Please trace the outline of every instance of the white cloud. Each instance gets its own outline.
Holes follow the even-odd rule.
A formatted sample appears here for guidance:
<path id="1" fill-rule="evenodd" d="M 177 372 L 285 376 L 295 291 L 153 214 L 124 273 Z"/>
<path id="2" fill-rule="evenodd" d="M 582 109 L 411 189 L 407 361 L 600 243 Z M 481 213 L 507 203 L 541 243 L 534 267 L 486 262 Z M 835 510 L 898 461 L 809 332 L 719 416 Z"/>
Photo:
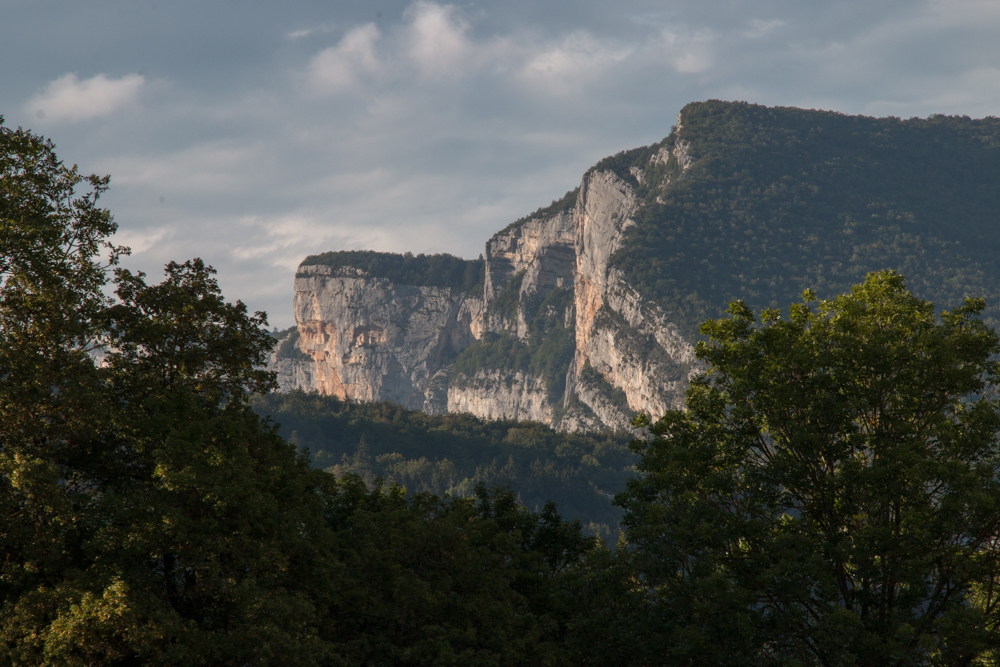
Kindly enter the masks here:
<path id="1" fill-rule="evenodd" d="M 144 76 L 134 74 L 125 76 L 119 79 L 111 79 L 101 74 L 80 81 L 75 73 L 69 73 L 52 82 L 41 92 L 32 97 L 25 106 L 25 110 L 39 119 L 55 121 L 80 121 L 109 115 L 121 108 L 136 102 L 139 91 L 145 82 Z"/>
<path id="2" fill-rule="evenodd" d="M 613 49 L 603 44 L 588 33 L 579 31 L 568 36 L 558 44 L 532 54 L 527 61 L 522 72 L 522 79 L 548 87 L 549 91 L 564 92 L 575 87 L 582 80 L 599 77 L 607 67 L 627 58 L 632 53 L 630 49 Z"/>
<path id="3" fill-rule="evenodd" d="M 708 30 L 697 30 L 693 32 L 681 32 L 666 28 L 661 34 L 659 49 L 661 55 L 669 67 L 680 73 L 699 73 L 705 71 L 713 65 L 713 56 L 712 47 L 717 35 Z"/>
<path id="4" fill-rule="evenodd" d="M 934 26 L 939 28 L 943 27 L 958 26 L 981 28 L 985 25 L 996 24 L 1000 19 L 1000 5 L 994 0 L 927 0 L 923 12 L 925 17 L 931 20 Z"/>
<path id="5" fill-rule="evenodd" d="M 130 229 L 126 230 L 119 230 L 112 239 L 115 244 L 127 246 L 134 253 L 142 253 L 147 251 L 163 240 L 168 234 L 169 230 L 165 229 L 142 230 L 136 229 Z"/>
<path id="6" fill-rule="evenodd" d="M 754 18 L 747 22 L 747 27 L 742 36 L 752 39 L 760 39 L 777 29 L 785 25 L 785 21 L 776 19 L 770 20 L 765 20 Z"/>
<path id="7" fill-rule="evenodd" d="M 286 36 L 289 39 L 294 41 L 317 33 L 321 34 L 333 32 L 334 24 L 323 23 L 317 26 L 302 29 L 289 32 Z"/>
<path id="8" fill-rule="evenodd" d="M 375 45 L 380 37 L 380 32 L 374 24 L 369 23 L 354 29 L 347 33 L 336 46 L 325 49 L 312 58 L 308 66 L 307 75 L 307 83 L 312 92 L 319 94 L 337 93 L 353 86 L 360 74 L 372 74 L 378 71 L 380 63 L 375 53 Z"/>
<path id="9" fill-rule="evenodd" d="M 410 43 L 409 53 L 424 75 L 434 77 L 445 76 L 461 72 L 468 63 L 472 46 L 466 36 L 470 26 L 456 16 L 455 8 L 450 5 L 440 5 L 420 0 L 407 10 L 406 15 L 410 21 L 409 31 Z"/>

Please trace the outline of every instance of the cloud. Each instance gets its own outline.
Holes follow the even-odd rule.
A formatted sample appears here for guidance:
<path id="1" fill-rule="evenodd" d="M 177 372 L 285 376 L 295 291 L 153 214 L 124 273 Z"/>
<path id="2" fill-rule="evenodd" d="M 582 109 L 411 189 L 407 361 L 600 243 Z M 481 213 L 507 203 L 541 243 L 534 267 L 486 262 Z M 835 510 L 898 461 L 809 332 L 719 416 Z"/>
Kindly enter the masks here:
<path id="1" fill-rule="evenodd" d="M 360 74 L 373 74 L 379 70 L 381 64 L 375 53 L 375 45 L 380 37 L 380 32 L 374 24 L 369 23 L 354 29 L 347 33 L 336 46 L 325 49 L 312 58 L 307 69 L 307 84 L 312 92 L 319 95 L 336 93 L 354 86 Z"/>
<path id="2" fill-rule="evenodd" d="M 308 64 L 305 76 L 308 89 L 317 97 L 364 89 L 367 83 L 393 84 L 394 97 L 423 87 L 429 81 L 443 84 L 460 80 L 465 83 L 488 79 L 501 86 L 511 83 L 533 96 L 540 93 L 563 95 L 608 76 L 611 67 L 642 50 L 643 45 L 596 38 L 591 31 L 581 30 L 550 37 L 533 30 L 524 30 L 478 38 L 473 35 L 471 24 L 454 5 L 417 0 L 402 13 L 403 24 L 383 34 L 372 24 L 362 25 L 349 32 L 338 44 L 318 52 Z M 704 67 L 706 34 L 698 33 L 676 43 L 671 55 L 680 71 L 701 71 Z"/>
<path id="3" fill-rule="evenodd" d="M 923 10 L 924 15 L 938 26 L 955 26 L 982 27 L 986 24 L 994 24 L 1000 21 L 1000 5 L 993 0 L 927 0 Z"/>
<path id="4" fill-rule="evenodd" d="M 287 38 L 293 41 L 319 33 L 319 34 L 323 34 L 332 32 L 334 28 L 334 24 L 323 23 L 317 26 L 292 31 L 286 34 Z"/>
<path id="5" fill-rule="evenodd" d="M 743 36 L 749 39 L 760 39 L 766 36 L 775 30 L 785 25 L 785 21 L 776 19 L 770 20 L 765 20 L 754 18 L 748 21 L 746 30 L 743 31 Z"/>
<path id="6" fill-rule="evenodd" d="M 409 55 L 425 76 L 436 77 L 452 75 L 462 71 L 467 64 L 472 47 L 467 37 L 469 25 L 457 17 L 455 8 L 450 5 L 440 5 L 424 1 L 413 4 L 405 14 L 410 21 L 409 32 L 410 42 Z"/>
<path id="7" fill-rule="evenodd" d="M 169 193 L 183 193 L 184 196 L 230 194 L 250 191 L 261 184 L 248 178 L 253 172 L 248 166 L 263 168 L 269 163 L 259 147 L 249 144 L 235 146 L 216 141 L 193 145 L 172 153 L 161 152 L 154 156 L 142 154 L 130 156 L 121 156 L 96 164 L 98 171 L 112 174 L 115 185 L 143 188 L 159 197 Z"/>
<path id="8" fill-rule="evenodd" d="M 554 45 L 541 49 L 530 55 L 521 73 L 523 79 L 528 82 L 546 87 L 550 92 L 566 92 L 570 89 L 576 89 L 579 83 L 585 80 L 598 78 L 610 66 L 627 58 L 631 53 L 631 49 L 624 48 L 614 49 L 602 43 L 587 32 L 577 31 Z"/>
<path id="9" fill-rule="evenodd" d="M 25 110 L 39 119 L 46 119 L 52 121 L 78 121 L 107 116 L 120 109 L 135 102 L 145 81 L 143 76 L 135 74 L 125 76 L 119 79 L 111 79 L 101 74 L 80 81 L 75 73 L 69 73 L 52 82 L 41 92 L 32 97 L 25 106 Z"/>
<path id="10" fill-rule="evenodd" d="M 162 229 L 144 230 L 131 229 L 125 230 L 119 230 L 114 236 L 112 240 L 115 244 L 126 246 L 134 253 L 142 253 L 152 248 L 163 240 L 168 234 L 169 230 L 160 228 Z"/>
<path id="11" fill-rule="evenodd" d="M 666 28 L 661 34 L 658 49 L 666 64 L 677 72 L 686 74 L 703 72 L 709 69 L 713 64 L 713 44 L 716 40 L 716 36 L 712 31 L 704 29 L 688 32 L 684 32 Z"/>

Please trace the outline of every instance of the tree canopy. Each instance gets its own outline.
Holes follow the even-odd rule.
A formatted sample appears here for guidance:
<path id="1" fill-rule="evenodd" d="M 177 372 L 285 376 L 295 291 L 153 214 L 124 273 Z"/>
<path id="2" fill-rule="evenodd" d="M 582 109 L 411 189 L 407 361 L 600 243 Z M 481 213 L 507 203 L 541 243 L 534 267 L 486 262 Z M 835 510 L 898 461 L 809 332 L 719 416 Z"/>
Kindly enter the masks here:
<path id="1" fill-rule="evenodd" d="M 344 268 L 363 271 L 367 275 L 374 278 L 381 278 L 398 285 L 428 286 L 442 288 L 450 288 L 459 292 L 465 292 L 482 289 L 485 277 L 485 260 L 467 260 L 447 254 L 419 254 L 415 256 L 410 253 L 398 254 L 363 250 L 353 251 L 332 251 L 306 257 L 300 266 L 325 266 L 334 271 Z"/>
<path id="2" fill-rule="evenodd" d="M 374 484 L 370 489 L 356 476 L 337 477 L 310 467 L 307 458 L 250 408 L 251 396 L 274 389 L 274 375 L 261 369 L 274 340 L 266 331 L 266 317 L 224 300 L 211 268 L 198 259 L 167 265 L 163 283 L 149 284 L 144 275 L 115 267 L 124 250 L 109 241 L 116 228 L 109 212 L 95 205 L 109 179 L 82 176 L 57 160 L 52 143 L 23 130 L 9 130 L 0 123 L 0 665 L 139 665 L 558 664 L 566 660 L 565 640 L 573 610 L 559 604 L 559 593 L 570 571 L 596 544 L 577 524 L 564 522 L 551 504 L 535 515 L 518 504 L 510 491 L 479 489 L 468 499 L 442 499 L 429 494 L 406 495 L 401 487 Z M 75 193 L 85 180 L 90 191 Z"/>
<path id="3" fill-rule="evenodd" d="M 622 511 L 611 503 L 614 494 L 623 489 L 637 458 L 627 447 L 630 434 L 594 434 L 560 433 L 541 423 L 481 419 L 468 414 L 431 415 L 390 403 L 356 403 L 331 396 L 291 392 L 254 397 L 252 404 L 257 413 L 270 416 L 280 424 L 280 433 L 309 452 L 312 464 L 336 475 L 355 474 L 371 484 L 377 477 L 406 487 L 410 493 L 426 492 L 441 496 L 472 497 L 478 485 L 508 485 L 527 508 L 540 513 L 548 501 L 555 501 L 563 518 L 580 520 L 586 532 L 614 541 Z"/>
<path id="4" fill-rule="evenodd" d="M 613 439 L 563 437 L 533 426 L 426 419 L 384 405 L 331 407 L 318 397 L 288 396 L 287 406 L 309 439 L 333 425 L 355 452 L 341 452 L 335 475 L 310 467 L 307 457 L 252 408 L 275 403 L 273 374 L 260 370 L 273 343 L 264 315 L 224 300 L 210 266 L 197 259 L 168 265 L 159 285 L 116 265 L 126 250 L 109 241 L 116 228 L 110 213 L 96 205 L 108 178 L 83 177 L 57 160 L 50 141 L 0 124 L 0 666 L 261 665 L 996 665 L 1000 658 L 1000 337 L 982 319 L 983 299 L 938 314 L 892 271 L 873 273 L 850 293 L 819 302 L 811 291 L 785 314 L 734 302 L 727 318 L 706 322 L 697 352 L 707 371 L 691 383 L 686 408 L 635 422 L 648 436 L 633 442 L 639 473 L 618 497 L 625 532 L 614 554 L 559 515 L 539 480 L 562 478 L 564 492 L 576 489 L 582 468 L 602 470 L 587 503 L 625 476 L 630 460 Z M 464 447 L 481 446 L 496 464 L 505 452 L 511 472 L 529 477 L 533 513 L 507 488 L 477 487 L 442 497 L 359 475 L 377 467 L 410 483 L 442 484 L 446 458 L 434 462 L 440 478 L 418 474 L 422 447 L 433 439 L 440 451 L 489 478 Z M 362 439 L 371 433 L 376 456 L 360 457 Z"/>
<path id="5" fill-rule="evenodd" d="M 1000 643 L 1000 410 L 997 399 L 999 337 L 977 317 L 985 304 L 974 299 L 936 319 L 933 304 L 910 295 L 898 273 L 875 273 L 849 294 L 816 303 L 810 293 L 783 318 L 777 310 L 763 310 L 760 323 L 742 302 L 732 304 L 729 318 L 705 323 L 698 355 L 709 367 L 687 392 L 687 411 L 672 411 L 656 422 L 642 421 L 650 437 L 636 442 L 642 473 L 621 496 L 629 552 L 649 599 L 647 623 L 659 629 L 653 650 L 669 664 L 966 665 L 995 653 Z"/>

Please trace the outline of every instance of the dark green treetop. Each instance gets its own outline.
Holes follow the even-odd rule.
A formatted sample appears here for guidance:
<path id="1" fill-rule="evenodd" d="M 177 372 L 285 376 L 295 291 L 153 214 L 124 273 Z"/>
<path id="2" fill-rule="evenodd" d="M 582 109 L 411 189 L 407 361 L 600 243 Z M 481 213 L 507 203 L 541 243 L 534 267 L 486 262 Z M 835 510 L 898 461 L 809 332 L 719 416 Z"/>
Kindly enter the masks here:
<path id="1" fill-rule="evenodd" d="M 361 480 L 311 469 L 306 458 L 250 407 L 250 396 L 274 387 L 273 375 L 260 369 L 273 342 L 263 315 L 224 300 L 211 268 L 199 260 L 167 264 L 165 281 L 150 286 L 142 274 L 110 270 L 123 250 L 108 243 L 115 227 L 109 213 L 95 204 L 108 179 L 90 178 L 91 192 L 79 198 L 73 192 L 83 179 L 56 159 L 51 142 L 0 127 L 0 665 L 345 665 L 387 660 L 394 664 L 566 664 L 563 640 L 575 611 L 559 603 L 564 576 L 595 544 L 549 507 L 536 516 L 517 504 L 509 491 L 480 492 L 477 501 L 408 496 L 399 488 L 367 490 Z M 114 286 L 117 300 L 105 297 L 106 286 Z"/>
<path id="2" fill-rule="evenodd" d="M 783 317 L 775 310 L 764 310 L 760 326 L 744 303 L 733 303 L 729 318 L 706 323 L 698 354 L 710 370 L 691 384 L 686 411 L 672 411 L 656 422 L 643 421 L 651 436 L 636 442 L 642 475 L 618 498 L 624 509 L 629 555 L 650 598 L 651 650 L 678 664 L 897 665 L 969 665 L 996 655 L 1000 634 L 1000 411 L 997 400 L 999 336 L 977 318 L 984 302 L 974 299 L 936 319 L 933 304 L 910 295 L 898 273 L 874 273 L 851 293 L 812 305 L 813 294 Z"/>

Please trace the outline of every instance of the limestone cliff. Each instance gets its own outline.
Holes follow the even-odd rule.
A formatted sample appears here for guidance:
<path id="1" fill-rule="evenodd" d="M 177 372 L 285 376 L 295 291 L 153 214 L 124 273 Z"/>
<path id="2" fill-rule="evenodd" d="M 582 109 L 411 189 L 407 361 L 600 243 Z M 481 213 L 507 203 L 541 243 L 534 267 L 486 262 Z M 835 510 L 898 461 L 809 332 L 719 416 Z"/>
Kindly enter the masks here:
<path id="1" fill-rule="evenodd" d="M 295 279 L 294 309 L 299 334 L 298 349 L 314 361 L 308 374 L 296 367 L 288 370 L 299 374 L 291 381 L 293 386 L 360 401 L 389 400 L 411 408 L 432 410 L 441 400 L 435 397 L 433 379 L 449 356 L 469 344 L 469 310 L 475 299 L 466 300 L 452 288 L 394 284 L 353 267 L 334 268 L 321 265 L 302 265 Z M 467 315 L 463 320 L 458 319 L 461 311 Z"/>
<path id="2" fill-rule="evenodd" d="M 611 263 L 637 207 L 635 187 L 647 170 L 633 166 L 630 180 L 599 165 L 585 174 L 579 187 L 554 204 L 508 226 L 485 243 L 481 284 L 459 286 L 431 280 L 432 267 L 406 273 L 384 268 L 402 256 L 378 255 L 382 273 L 372 269 L 375 253 L 353 260 L 335 252 L 305 260 L 296 275 L 294 307 L 299 337 L 295 344 L 296 359 L 273 357 L 283 390 L 299 388 L 356 400 L 388 400 L 432 413 L 467 412 L 490 419 L 536 420 L 573 431 L 626 427 L 637 411 L 656 416 L 679 403 L 694 362 L 693 348 L 655 305 L 645 302 Z M 651 154 L 647 167 L 681 161 L 681 173 L 693 160 L 680 142 Z M 411 264 L 443 262 L 442 256 L 407 256 Z"/>
<path id="3" fill-rule="evenodd" d="M 903 121 L 714 100 L 687 105 L 664 141 L 607 157 L 585 173 L 578 187 L 558 201 L 508 226 L 488 240 L 481 259 L 356 252 L 329 253 L 305 259 L 295 280 L 297 330 L 284 341 L 272 360 L 284 388 L 300 387 L 361 400 L 391 400 L 430 412 L 468 411 L 484 417 L 539 420 L 569 431 L 626 426 L 637 411 L 657 416 L 679 403 L 696 365 L 691 341 L 705 320 L 724 316 L 727 304 L 739 298 L 755 312 L 792 303 L 808 288 L 826 299 L 847 291 L 870 271 L 893 269 L 907 276 L 914 293 L 947 309 L 973 294 L 985 297 L 984 322 L 1000 327 L 1000 277 L 995 268 L 1000 246 L 997 182 L 1000 177 L 1000 120 L 937 116 Z"/>

